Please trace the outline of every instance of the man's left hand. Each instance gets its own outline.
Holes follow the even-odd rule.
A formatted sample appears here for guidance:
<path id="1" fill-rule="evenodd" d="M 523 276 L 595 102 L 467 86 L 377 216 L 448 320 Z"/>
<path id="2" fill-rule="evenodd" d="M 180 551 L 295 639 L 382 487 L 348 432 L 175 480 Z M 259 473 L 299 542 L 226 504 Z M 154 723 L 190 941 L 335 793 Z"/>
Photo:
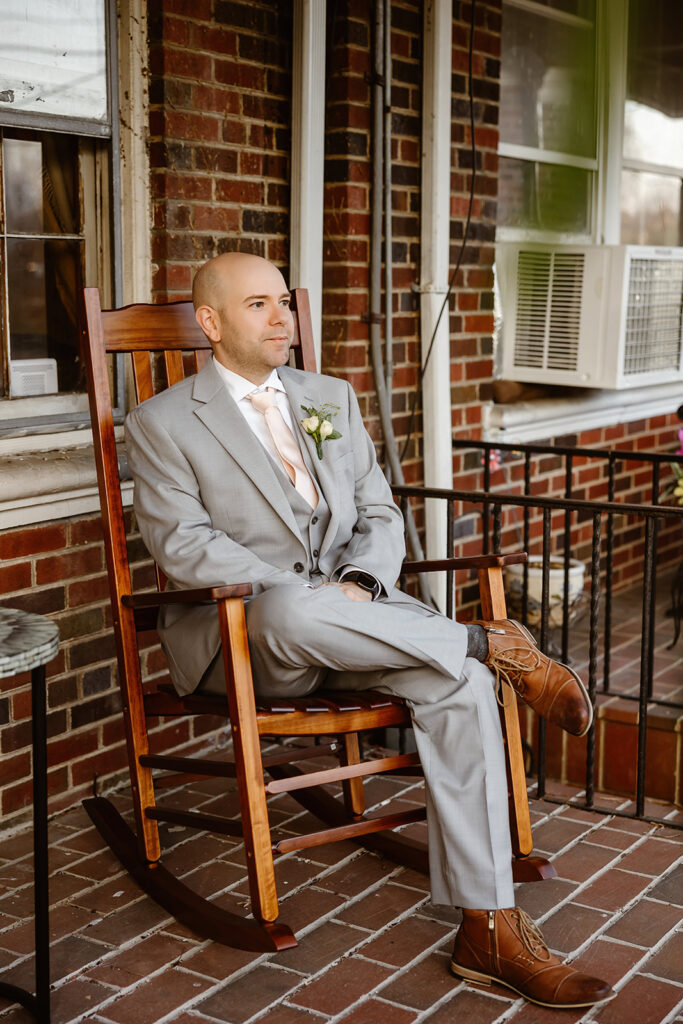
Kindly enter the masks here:
<path id="1" fill-rule="evenodd" d="M 322 585 L 325 586 L 332 586 L 340 588 L 349 599 L 360 602 L 370 602 L 372 599 L 372 594 L 367 590 L 361 587 L 354 582 L 343 582 L 329 582 Z"/>

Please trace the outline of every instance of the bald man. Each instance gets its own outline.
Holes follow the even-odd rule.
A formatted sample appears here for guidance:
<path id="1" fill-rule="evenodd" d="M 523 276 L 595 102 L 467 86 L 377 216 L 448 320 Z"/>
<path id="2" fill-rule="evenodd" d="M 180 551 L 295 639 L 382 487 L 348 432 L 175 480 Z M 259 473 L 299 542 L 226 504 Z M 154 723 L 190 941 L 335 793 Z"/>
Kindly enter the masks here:
<path id="1" fill-rule="evenodd" d="M 468 630 L 394 588 L 404 555 L 403 523 L 362 422 L 354 392 L 345 380 L 298 371 L 287 366 L 293 330 L 289 291 L 278 268 L 259 257 L 231 252 L 208 262 L 195 277 L 193 295 L 197 321 L 212 345 L 213 359 L 197 374 L 135 408 L 126 420 L 128 455 L 135 482 L 135 510 L 144 542 L 174 587 L 189 588 L 244 582 L 253 585 L 246 615 L 256 694 L 265 697 L 305 695 L 320 686 L 384 690 L 408 700 L 426 783 L 432 897 L 435 902 L 464 908 L 451 966 L 457 976 L 485 983 L 495 980 L 545 1007 L 582 1007 L 605 1001 L 615 995 L 606 983 L 573 970 L 550 954 L 535 924 L 514 904 L 505 766 L 494 680 L 487 665 L 506 666 L 512 684 L 537 711 L 577 736 L 586 732 L 593 712 L 578 676 L 540 655 L 527 631 L 514 622 L 483 623 Z M 217 617 L 210 605 L 163 609 L 158 627 L 177 691 L 225 692 Z"/>

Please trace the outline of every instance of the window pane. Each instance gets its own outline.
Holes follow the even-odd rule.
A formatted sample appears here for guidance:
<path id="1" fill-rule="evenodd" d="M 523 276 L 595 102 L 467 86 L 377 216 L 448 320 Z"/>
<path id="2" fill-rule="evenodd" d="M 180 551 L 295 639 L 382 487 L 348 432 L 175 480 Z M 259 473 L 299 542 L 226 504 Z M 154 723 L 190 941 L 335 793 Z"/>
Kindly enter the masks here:
<path id="1" fill-rule="evenodd" d="M 501 157 L 499 172 L 499 191 L 498 222 L 501 226 L 586 234 L 590 232 L 590 201 L 591 172 L 569 167 L 538 163 Z"/>
<path id="2" fill-rule="evenodd" d="M 683 69 L 681 65 L 681 53 L 683 49 L 683 5 L 677 0 L 631 0 L 629 20 L 629 40 L 624 135 L 624 153 L 625 157 L 656 163 L 683 167 Z"/>
<path id="3" fill-rule="evenodd" d="M 80 241 L 46 241 L 27 238 L 7 238 L 7 264 L 11 361 L 30 359 L 56 360 L 58 391 L 84 390 L 84 377 L 79 358 L 79 337 L 76 299 L 81 286 L 80 263 Z"/>
<path id="4" fill-rule="evenodd" d="M 683 245 L 683 227 L 681 203 L 682 180 L 671 176 L 629 171 L 622 171 L 621 196 L 621 241 L 625 244 L 658 245 L 673 246 Z"/>
<path id="5" fill-rule="evenodd" d="M 11 233 L 60 234 L 73 234 L 79 231 L 75 174 L 77 163 L 77 141 L 69 136 L 45 135 L 39 140 L 6 137 L 3 144 L 4 177 L 7 231 Z"/>
<path id="6" fill-rule="evenodd" d="M 595 8 L 595 4 L 594 0 L 535 0 L 539 5 L 587 19 L 594 19 Z"/>
<path id="7" fill-rule="evenodd" d="M 576 25 L 504 4 L 503 9 L 500 120 L 501 141 L 589 157 L 595 157 L 595 25 Z"/>
<path id="8" fill-rule="evenodd" d="M 3 109 L 17 111 L 69 116 L 105 122 L 108 114 L 105 44 L 105 0 L 4 0 L 0 6 L 0 93 L 6 95 L 0 103 L 0 115 Z"/>

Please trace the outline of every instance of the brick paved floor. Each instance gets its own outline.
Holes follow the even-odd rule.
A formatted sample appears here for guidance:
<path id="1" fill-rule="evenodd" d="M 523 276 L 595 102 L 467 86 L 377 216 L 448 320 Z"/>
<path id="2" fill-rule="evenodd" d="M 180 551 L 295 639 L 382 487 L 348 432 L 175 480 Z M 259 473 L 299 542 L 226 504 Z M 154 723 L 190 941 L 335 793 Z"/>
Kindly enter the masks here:
<path id="1" fill-rule="evenodd" d="M 239 1024 L 252 1020 L 270 1024 L 392 1024 L 513 1021 L 518 1024 L 597 1019 L 602 1024 L 657 1024 L 683 1020 L 683 952 L 680 925 L 683 914 L 682 834 L 674 829 L 537 801 L 531 803 L 536 849 L 553 858 L 559 878 L 518 887 L 518 900 L 540 923 L 552 949 L 608 979 L 620 991 L 616 1000 L 597 1012 L 548 1011 L 526 1004 L 501 987 L 486 989 L 460 983 L 448 972 L 448 956 L 460 912 L 430 904 L 427 878 L 344 843 L 285 856 L 277 864 L 278 884 L 283 895 L 281 917 L 296 930 L 300 946 L 282 954 L 257 956 L 200 940 L 142 894 L 107 850 L 81 807 L 58 816 L 51 823 L 51 915 L 54 1024 L 86 1020 L 107 1024 Z M 25 828 L 0 842 L 0 978 L 29 987 L 32 983 L 31 831 Z M 200 835 L 186 828 L 163 827 L 167 863 L 197 889 L 242 914 L 247 913 L 244 869 L 239 841 Z M 282 835 L 308 830 L 312 819 L 286 795 L 272 800 L 272 811 Z M 397 794 L 406 802 L 422 800 L 422 785 L 414 780 L 385 779 L 373 782 L 376 803 Z M 193 786 L 197 806 L 217 806 L 220 782 L 213 780 Z M 24 1024 L 32 1019 L 26 1011 L 0 1000 L 0 1024 Z M 679 822 L 681 810 L 658 804 L 656 814 Z M 112 798 L 128 814 L 130 803 L 126 790 Z M 625 800 L 604 796 L 617 809 Z"/>
<path id="2" fill-rule="evenodd" d="M 430 904 L 427 878 L 344 843 L 287 855 L 276 863 L 282 919 L 296 931 L 300 946 L 282 954 L 257 956 L 200 940 L 144 895 L 122 870 L 80 807 L 54 817 L 50 825 L 53 1024 L 88 1020 L 101 1024 L 311 1024 L 436 1024 L 500 1022 L 535 1024 L 597 1020 L 601 1024 L 683 1024 L 683 892 L 682 833 L 674 829 L 532 799 L 531 806 L 536 850 L 553 858 L 559 878 L 518 887 L 518 902 L 539 922 L 552 949 L 583 968 L 603 976 L 618 989 L 618 998 L 599 1011 L 547 1011 L 515 998 L 502 987 L 479 988 L 458 982 L 448 971 L 449 952 L 460 912 Z M 32 833 L 28 827 L 0 840 L 0 979 L 27 987 L 33 986 Z M 240 914 L 248 913 L 242 848 L 238 840 L 202 835 L 181 827 L 162 826 L 165 863 L 199 891 Z M 673 629 L 658 601 L 657 646 L 661 693 L 670 699 L 681 680 L 683 639 L 674 652 L 663 653 Z M 235 793 L 219 780 L 194 783 L 190 796 L 169 794 L 180 805 L 236 816 Z M 271 821 L 283 835 L 311 830 L 313 819 L 286 794 L 270 800 Z M 404 806 L 424 800 L 420 781 L 383 778 L 367 784 L 373 805 L 398 796 Z M 33 1019 L 25 1010 L 0 1000 L 0 1024 L 26 1024 Z M 683 812 L 673 805 L 647 803 L 649 815 L 680 823 Z M 626 798 L 601 793 L 595 803 L 616 810 L 633 809 Z M 123 813 L 130 814 L 129 792 L 125 789 L 111 797 Z M 627 599 L 620 611 L 620 629 L 636 614 Z M 554 783 L 548 789 L 562 798 L 577 791 Z M 622 638 L 624 645 L 635 643 L 630 625 Z M 625 667 L 640 655 L 634 650 L 625 652 Z M 425 827 L 410 826 L 416 836 Z"/>

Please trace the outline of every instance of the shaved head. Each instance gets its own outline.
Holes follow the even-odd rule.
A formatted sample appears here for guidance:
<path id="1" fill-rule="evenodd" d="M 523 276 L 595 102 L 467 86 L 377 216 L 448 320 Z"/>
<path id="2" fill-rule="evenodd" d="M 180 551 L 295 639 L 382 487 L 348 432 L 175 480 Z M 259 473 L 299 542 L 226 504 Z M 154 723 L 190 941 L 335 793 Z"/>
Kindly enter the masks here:
<path id="1" fill-rule="evenodd" d="M 195 310 L 202 306 L 208 306 L 214 309 L 220 309 L 233 292 L 237 291 L 245 275 L 280 273 L 274 265 L 262 257 L 253 254 L 238 252 L 228 252 L 211 259 L 201 267 L 194 277 L 192 288 L 192 299 Z M 283 291 L 287 289 L 282 278 Z"/>
<path id="2" fill-rule="evenodd" d="M 199 269 L 193 281 L 193 302 L 197 321 L 212 345 L 215 358 L 228 368 L 257 384 L 263 383 L 273 369 L 287 362 L 293 333 L 293 317 L 289 307 L 290 294 L 280 270 L 262 257 L 247 253 L 229 252 L 210 260 Z"/>

